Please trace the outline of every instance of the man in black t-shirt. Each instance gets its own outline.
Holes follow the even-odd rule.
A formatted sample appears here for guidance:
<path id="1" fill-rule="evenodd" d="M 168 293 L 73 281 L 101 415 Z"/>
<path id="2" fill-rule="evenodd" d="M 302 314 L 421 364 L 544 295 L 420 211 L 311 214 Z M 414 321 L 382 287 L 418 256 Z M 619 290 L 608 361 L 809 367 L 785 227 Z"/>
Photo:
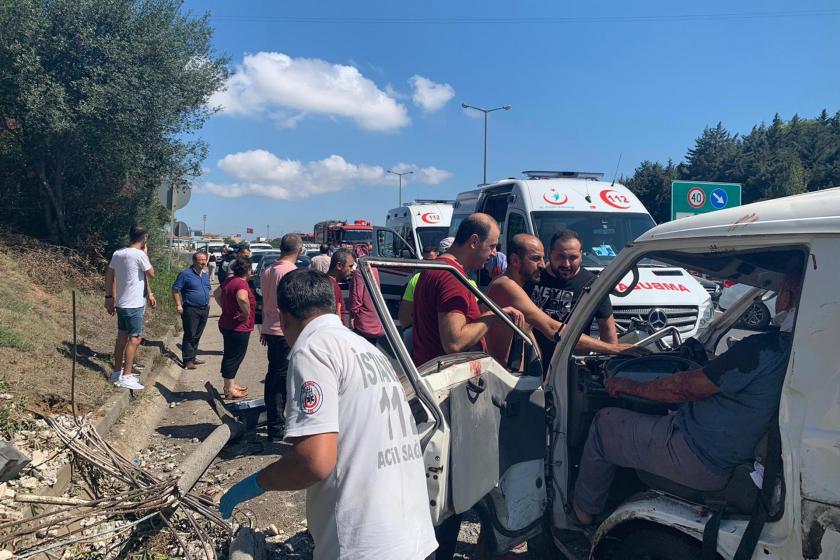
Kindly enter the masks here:
<path id="1" fill-rule="evenodd" d="M 553 235 L 549 248 L 549 266 L 542 271 L 539 282 L 530 283 L 524 287 L 534 303 L 553 319 L 566 324 L 571 310 L 580 297 L 583 289 L 593 281 L 596 275 L 582 267 L 582 245 L 578 234 L 571 230 L 561 230 Z M 599 326 L 599 337 L 602 341 L 614 344 L 618 342 L 617 332 L 609 296 L 606 296 L 593 315 Z M 556 343 L 539 332 L 534 332 L 542 354 L 544 371 L 547 371 Z M 583 334 L 590 334 L 591 329 L 586 329 Z"/>

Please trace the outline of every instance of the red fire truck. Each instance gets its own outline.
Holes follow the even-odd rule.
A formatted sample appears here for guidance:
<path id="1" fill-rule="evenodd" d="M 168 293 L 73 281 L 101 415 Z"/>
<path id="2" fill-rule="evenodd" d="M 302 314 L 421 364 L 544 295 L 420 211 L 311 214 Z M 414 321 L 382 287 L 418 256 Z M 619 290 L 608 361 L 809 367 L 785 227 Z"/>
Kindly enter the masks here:
<path id="1" fill-rule="evenodd" d="M 319 243 L 325 243 L 333 247 L 339 247 L 352 249 L 355 251 L 361 246 L 369 246 L 372 242 L 372 227 L 371 223 L 365 220 L 356 220 L 352 222 L 333 220 L 316 223 L 314 230 L 315 236 Z"/>

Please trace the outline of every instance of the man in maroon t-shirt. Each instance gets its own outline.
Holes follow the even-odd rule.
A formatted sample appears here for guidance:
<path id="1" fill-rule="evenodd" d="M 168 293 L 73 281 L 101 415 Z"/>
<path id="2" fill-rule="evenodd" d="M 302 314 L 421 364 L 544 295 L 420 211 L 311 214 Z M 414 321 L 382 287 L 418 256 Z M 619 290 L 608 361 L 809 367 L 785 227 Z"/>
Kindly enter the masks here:
<path id="1" fill-rule="evenodd" d="M 338 250 L 332 255 L 328 275 L 332 282 L 336 300 L 336 312 L 341 319 L 343 324 L 347 325 L 344 300 L 339 283 L 347 281 L 352 275 L 356 266 L 355 257 L 349 249 L 343 248 Z"/>
<path id="2" fill-rule="evenodd" d="M 499 320 L 491 311 L 482 313 L 474 295 L 448 270 L 425 270 L 420 275 L 414 294 L 413 362 L 420 365 L 440 356 L 483 347 L 483 339 L 493 321 Z M 482 213 L 473 213 L 460 224 L 453 243 L 447 252 L 434 260 L 452 265 L 466 276 L 468 272 L 481 269 L 495 253 L 501 230 L 493 217 Z M 453 515 L 436 528 L 436 535 L 439 545 L 436 555 L 437 560 L 449 560 L 453 557 L 462 515 Z M 512 307 L 506 307 L 503 309 L 518 327 L 525 328 L 524 314 Z"/>
<path id="3" fill-rule="evenodd" d="M 474 295 L 450 271 L 426 270 L 419 277 L 414 297 L 413 359 L 417 366 L 442 355 L 466 351 L 481 346 L 490 323 L 498 319 L 489 311 L 482 313 Z M 451 248 L 436 260 L 453 266 L 466 276 L 468 272 L 480 269 L 495 254 L 500 234 L 499 226 L 490 215 L 475 212 L 460 224 Z M 518 326 L 525 326 L 522 313 L 512 307 L 503 308 Z"/>

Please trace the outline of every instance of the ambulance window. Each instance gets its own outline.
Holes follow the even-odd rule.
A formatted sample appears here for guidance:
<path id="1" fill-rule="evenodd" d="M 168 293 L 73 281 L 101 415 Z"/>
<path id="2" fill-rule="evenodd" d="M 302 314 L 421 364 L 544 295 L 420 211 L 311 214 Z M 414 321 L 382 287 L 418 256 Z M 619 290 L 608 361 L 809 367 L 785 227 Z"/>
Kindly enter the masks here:
<path id="1" fill-rule="evenodd" d="M 485 202 L 483 212 L 489 214 L 498 222 L 501 227 L 504 224 L 508 206 L 508 192 L 489 196 Z"/>
<path id="2" fill-rule="evenodd" d="M 512 238 L 519 233 L 525 233 L 527 228 L 526 227 L 525 218 L 520 214 L 515 212 L 511 212 L 508 219 L 509 219 L 508 227 L 506 237 L 506 248 L 510 246 Z"/>

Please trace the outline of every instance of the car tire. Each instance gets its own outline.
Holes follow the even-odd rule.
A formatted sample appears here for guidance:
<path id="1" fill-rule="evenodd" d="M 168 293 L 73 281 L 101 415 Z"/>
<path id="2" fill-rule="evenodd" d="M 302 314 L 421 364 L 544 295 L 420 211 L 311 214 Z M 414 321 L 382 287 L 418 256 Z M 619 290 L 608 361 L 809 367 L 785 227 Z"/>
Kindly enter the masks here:
<path id="1" fill-rule="evenodd" d="M 663 529 L 648 528 L 635 531 L 628 535 L 613 547 L 608 557 L 611 560 L 699 560 L 701 556 L 701 544 L 695 540 L 675 531 L 670 531 Z"/>
<path id="2" fill-rule="evenodd" d="M 764 303 L 756 301 L 746 310 L 739 320 L 740 326 L 754 330 L 761 330 L 767 328 L 771 320 L 770 311 Z"/>

